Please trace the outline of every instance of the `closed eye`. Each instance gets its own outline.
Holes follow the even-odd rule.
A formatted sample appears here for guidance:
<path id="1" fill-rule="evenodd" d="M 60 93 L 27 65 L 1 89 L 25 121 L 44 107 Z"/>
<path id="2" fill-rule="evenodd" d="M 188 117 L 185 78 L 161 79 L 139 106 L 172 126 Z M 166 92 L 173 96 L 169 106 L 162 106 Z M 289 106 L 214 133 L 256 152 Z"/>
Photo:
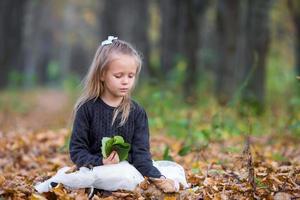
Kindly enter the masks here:
<path id="1" fill-rule="evenodd" d="M 129 74 L 128 77 L 130 78 L 134 78 L 135 76 L 135 74 Z"/>
<path id="2" fill-rule="evenodd" d="M 121 74 L 117 74 L 115 75 L 114 76 L 114 77 L 119 79 L 120 78 L 123 76 Z"/>

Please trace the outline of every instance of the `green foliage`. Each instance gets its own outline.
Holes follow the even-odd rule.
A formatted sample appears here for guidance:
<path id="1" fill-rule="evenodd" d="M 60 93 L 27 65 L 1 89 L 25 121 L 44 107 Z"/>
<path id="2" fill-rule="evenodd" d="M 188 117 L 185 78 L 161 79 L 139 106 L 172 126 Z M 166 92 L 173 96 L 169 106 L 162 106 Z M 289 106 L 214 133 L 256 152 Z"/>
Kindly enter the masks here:
<path id="1" fill-rule="evenodd" d="M 75 99 L 75 97 L 79 92 L 80 78 L 78 76 L 71 74 L 69 75 L 64 79 L 62 84 L 63 86 L 63 90 L 68 93 L 69 96 L 73 99 Z"/>
<path id="2" fill-rule="evenodd" d="M 30 91 L 24 91 L 20 92 L 19 90 L 13 89 L 8 89 L 10 90 L 2 91 L 0 94 L 0 112 L 3 112 L 7 114 L 11 114 L 15 113 L 20 114 L 25 114 L 31 110 L 33 106 L 33 102 L 32 102 L 30 97 L 31 93 Z M 23 94 L 25 93 L 26 95 Z"/>
<path id="3" fill-rule="evenodd" d="M 163 154 L 163 160 L 168 160 L 172 161 L 173 159 L 169 154 L 170 149 L 169 146 L 166 146 Z"/>
<path id="4" fill-rule="evenodd" d="M 111 138 L 109 137 L 104 137 L 102 140 L 102 144 L 101 151 L 104 158 L 106 158 L 110 155 L 112 151 L 116 151 L 118 153 L 120 161 L 125 160 L 128 158 L 128 154 L 130 150 L 131 146 L 130 144 L 125 142 L 122 136 L 115 136 Z"/>
<path id="5" fill-rule="evenodd" d="M 26 88 L 32 88 L 36 86 L 37 82 L 37 78 L 36 74 L 25 74 L 24 79 L 24 85 L 26 85 Z"/>
<path id="6" fill-rule="evenodd" d="M 241 153 L 242 151 L 240 147 L 232 146 L 227 146 L 229 147 L 224 147 L 224 149 L 221 149 L 225 152 L 232 153 Z"/>
<path id="7" fill-rule="evenodd" d="M 191 170 L 193 174 L 200 174 L 201 172 L 200 168 L 198 167 L 194 167 L 196 168 L 192 168 Z"/>
<path id="8" fill-rule="evenodd" d="M 243 134 L 258 135 L 264 135 L 272 133 L 285 134 L 292 134 L 300 136 L 299 132 L 300 122 L 300 116 L 298 110 L 300 110 L 300 98 L 297 92 L 300 88 L 289 79 L 284 80 L 285 87 L 282 87 L 269 89 L 275 93 L 271 93 L 267 92 L 266 101 L 263 112 L 257 115 L 261 108 L 248 104 L 244 104 L 238 100 L 233 101 L 225 107 L 218 105 L 213 95 L 210 84 L 210 80 L 202 80 L 197 87 L 197 98 L 200 100 L 194 105 L 187 104 L 184 100 L 182 93 L 182 86 L 178 78 L 176 81 L 158 85 L 148 83 L 147 81 L 143 81 L 137 88 L 134 95 L 134 99 L 144 106 L 148 114 L 150 128 L 152 133 L 165 133 L 176 137 L 185 139 L 185 143 L 180 152 L 183 155 L 187 153 L 186 146 L 201 148 L 205 148 L 212 141 L 216 140 L 229 139 L 233 136 Z M 227 149 L 228 152 L 238 151 L 239 149 Z M 165 150 L 165 156 L 168 157 L 168 147 Z M 238 93 L 235 98 L 240 98 Z M 280 73 L 278 72 L 277 79 Z"/>
<path id="9" fill-rule="evenodd" d="M 264 184 L 260 178 L 255 177 L 254 180 L 255 178 L 255 182 L 258 188 L 268 188 L 268 185 Z"/>
<path id="10" fill-rule="evenodd" d="M 16 89 L 20 87 L 22 83 L 23 79 L 22 73 L 16 70 L 11 70 L 8 76 L 8 88 L 12 89 Z"/>
<path id="11" fill-rule="evenodd" d="M 300 138 L 300 121 L 296 121 L 295 123 L 289 126 L 289 128 L 294 134 L 299 136 Z"/>
<path id="12" fill-rule="evenodd" d="M 189 145 L 185 145 L 187 146 L 184 146 L 179 150 L 178 155 L 183 156 L 184 156 L 191 152 L 191 146 Z"/>
<path id="13" fill-rule="evenodd" d="M 178 55 L 175 57 L 174 68 L 171 72 L 168 78 L 171 83 L 176 84 L 182 84 L 184 80 L 184 76 L 187 66 L 187 62 L 186 58 L 181 55 Z"/>
<path id="14" fill-rule="evenodd" d="M 288 158 L 279 153 L 276 152 L 272 154 L 272 159 L 276 160 L 274 161 L 283 162 L 288 161 Z"/>
<path id="15" fill-rule="evenodd" d="M 52 61 L 48 64 L 47 69 L 47 76 L 49 80 L 49 81 L 53 83 L 58 82 L 58 81 L 60 77 L 62 72 L 61 73 L 61 69 L 58 63 L 59 62 L 53 61 Z"/>

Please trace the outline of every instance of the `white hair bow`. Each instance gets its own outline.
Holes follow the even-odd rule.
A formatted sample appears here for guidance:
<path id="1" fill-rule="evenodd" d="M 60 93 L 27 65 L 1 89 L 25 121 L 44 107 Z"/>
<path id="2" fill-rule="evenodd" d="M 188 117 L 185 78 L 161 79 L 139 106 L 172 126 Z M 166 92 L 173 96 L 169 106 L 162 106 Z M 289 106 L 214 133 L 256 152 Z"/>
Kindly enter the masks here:
<path id="1" fill-rule="evenodd" d="M 108 44 L 112 44 L 112 41 L 118 39 L 118 37 L 110 36 L 108 36 L 108 39 L 103 41 L 102 40 L 101 46 L 108 45 Z"/>

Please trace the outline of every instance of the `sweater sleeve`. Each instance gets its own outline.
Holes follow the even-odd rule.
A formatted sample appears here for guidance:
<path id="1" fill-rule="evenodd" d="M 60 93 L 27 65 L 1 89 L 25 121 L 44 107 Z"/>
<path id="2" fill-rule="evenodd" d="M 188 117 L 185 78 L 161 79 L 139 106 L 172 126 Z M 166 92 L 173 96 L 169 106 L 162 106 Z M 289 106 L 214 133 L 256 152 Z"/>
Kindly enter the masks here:
<path id="1" fill-rule="evenodd" d="M 90 128 L 89 117 L 88 109 L 86 105 L 82 105 L 78 110 L 75 116 L 69 148 L 71 160 L 78 166 L 76 167 L 87 166 L 98 166 L 103 164 L 102 161 L 102 157 L 100 153 L 96 155 L 90 153 L 89 148 L 90 143 L 88 135 L 89 135 Z"/>
<path id="2" fill-rule="evenodd" d="M 148 120 L 146 112 L 142 109 L 141 109 L 135 118 L 135 126 L 133 139 L 132 144 L 132 160 L 133 164 L 142 175 L 148 177 L 158 178 L 162 175 L 161 174 L 157 168 L 153 166 L 153 165 L 150 152 L 149 141 L 149 133 Z"/>

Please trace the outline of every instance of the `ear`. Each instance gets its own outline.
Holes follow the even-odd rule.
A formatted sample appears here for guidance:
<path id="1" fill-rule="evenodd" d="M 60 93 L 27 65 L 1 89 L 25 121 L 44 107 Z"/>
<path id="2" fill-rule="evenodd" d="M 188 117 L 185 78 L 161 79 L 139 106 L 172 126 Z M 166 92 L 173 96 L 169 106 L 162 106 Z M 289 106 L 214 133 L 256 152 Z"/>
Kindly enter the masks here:
<path id="1" fill-rule="evenodd" d="M 100 80 L 103 82 L 105 79 L 105 74 L 107 73 L 103 72 L 102 72 L 100 76 Z"/>

